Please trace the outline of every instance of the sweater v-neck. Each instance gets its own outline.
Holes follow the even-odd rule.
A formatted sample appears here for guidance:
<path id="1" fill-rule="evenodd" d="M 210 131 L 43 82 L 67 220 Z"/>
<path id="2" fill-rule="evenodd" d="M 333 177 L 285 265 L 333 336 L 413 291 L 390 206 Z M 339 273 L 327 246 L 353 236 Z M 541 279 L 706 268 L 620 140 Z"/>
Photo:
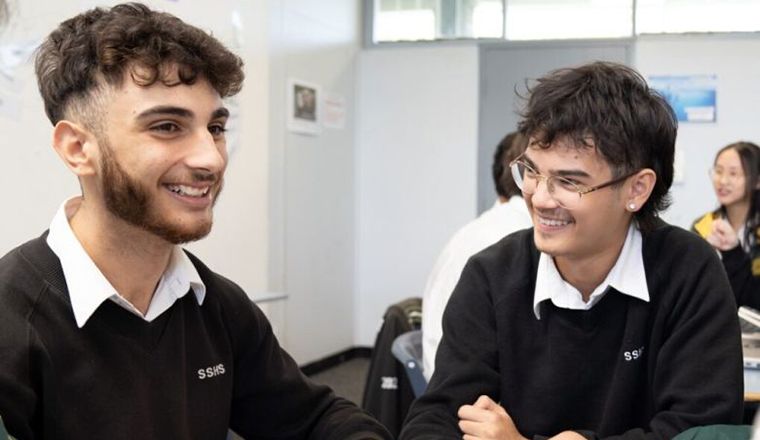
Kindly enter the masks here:
<path id="1" fill-rule="evenodd" d="M 171 322 L 179 318 L 182 312 L 185 300 L 189 298 L 194 301 L 193 295 L 187 295 L 177 300 L 169 309 L 152 321 L 147 321 L 125 309 L 112 301 L 104 301 L 85 325 L 88 330 L 102 332 L 112 332 L 128 340 L 137 347 L 149 354 L 153 354 L 161 344 L 164 335 Z"/>

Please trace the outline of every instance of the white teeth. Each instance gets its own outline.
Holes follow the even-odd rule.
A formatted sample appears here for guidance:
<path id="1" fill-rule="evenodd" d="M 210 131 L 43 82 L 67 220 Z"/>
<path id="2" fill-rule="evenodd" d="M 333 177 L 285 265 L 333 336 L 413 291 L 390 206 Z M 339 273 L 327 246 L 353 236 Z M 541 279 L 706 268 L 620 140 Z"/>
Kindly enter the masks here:
<path id="1" fill-rule="evenodd" d="M 194 197 L 202 197 L 206 195 L 209 191 L 209 187 L 199 188 L 183 185 L 167 185 L 168 189 L 173 192 L 180 195 Z"/>
<path id="2" fill-rule="evenodd" d="M 564 226 L 572 222 L 565 220 L 564 221 L 539 217 L 539 221 L 541 225 L 556 227 L 560 226 Z"/>

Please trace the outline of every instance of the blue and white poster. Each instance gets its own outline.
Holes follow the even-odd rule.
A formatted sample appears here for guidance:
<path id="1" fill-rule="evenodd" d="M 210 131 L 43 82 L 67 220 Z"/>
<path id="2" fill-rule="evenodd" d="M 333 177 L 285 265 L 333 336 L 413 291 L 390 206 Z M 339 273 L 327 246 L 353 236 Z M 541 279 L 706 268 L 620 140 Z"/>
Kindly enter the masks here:
<path id="1" fill-rule="evenodd" d="M 675 112 L 679 122 L 716 122 L 716 93 L 717 75 L 687 75 L 685 76 L 649 76 L 649 85 L 662 94 Z"/>

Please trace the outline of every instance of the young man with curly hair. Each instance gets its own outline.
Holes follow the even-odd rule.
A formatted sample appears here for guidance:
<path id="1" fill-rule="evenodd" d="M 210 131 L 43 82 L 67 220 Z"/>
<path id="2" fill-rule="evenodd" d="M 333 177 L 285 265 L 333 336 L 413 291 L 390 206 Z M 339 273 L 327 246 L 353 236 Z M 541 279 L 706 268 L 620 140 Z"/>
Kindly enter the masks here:
<path id="1" fill-rule="evenodd" d="M 79 181 L 83 193 L 64 202 L 45 233 L 10 252 L 0 260 L 0 410 L 10 434 L 22 439 L 225 439 L 230 428 L 246 438 L 289 439 L 390 439 L 388 431 L 348 401 L 336 397 L 328 388 L 311 383 L 279 345 L 264 315 L 235 283 L 215 273 L 178 245 L 207 236 L 211 228 L 213 207 L 221 190 L 227 161 L 225 126 L 230 113 L 221 100 L 240 91 L 243 79 L 242 61 L 210 35 L 168 14 L 135 3 L 91 10 L 65 21 L 45 39 L 36 56 L 36 72 L 47 115 L 53 124 L 53 147 Z"/>
<path id="2" fill-rule="evenodd" d="M 667 103 L 635 71 L 623 65 L 599 62 L 553 72 L 537 81 L 530 94 L 519 130 L 530 138 L 526 152 L 510 166 L 526 201 L 535 228 L 515 233 L 473 257 L 466 266 L 444 313 L 443 336 L 436 360 L 436 369 L 425 394 L 412 406 L 400 439 L 517 439 L 532 438 L 579 439 L 669 439 L 692 426 L 740 423 L 742 414 L 743 380 L 740 332 L 733 297 L 724 271 L 714 250 L 693 233 L 665 224 L 656 214 L 668 206 L 668 193 L 673 177 L 673 160 L 677 123 Z"/>

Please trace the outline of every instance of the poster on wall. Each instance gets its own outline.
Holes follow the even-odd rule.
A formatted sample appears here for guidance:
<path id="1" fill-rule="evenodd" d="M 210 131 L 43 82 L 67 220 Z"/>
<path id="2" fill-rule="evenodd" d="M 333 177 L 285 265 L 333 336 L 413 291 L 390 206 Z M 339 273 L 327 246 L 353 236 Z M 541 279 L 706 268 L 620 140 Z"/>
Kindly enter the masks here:
<path id="1" fill-rule="evenodd" d="M 310 135 L 318 135 L 321 131 L 320 111 L 321 87 L 301 80 L 293 79 L 289 79 L 287 83 L 287 103 L 286 107 L 287 115 L 287 127 L 292 132 Z"/>
<path id="2" fill-rule="evenodd" d="M 650 86 L 658 91 L 663 95 L 675 112 L 679 122 L 716 122 L 716 97 L 717 75 L 684 75 L 682 76 L 650 76 L 648 79 Z"/>
<path id="3" fill-rule="evenodd" d="M 323 102 L 324 106 L 323 117 L 323 127 L 340 130 L 345 129 L 346 117 L 346 99 L 341 95 L 334 94 L 330 95 L 326 95 Z"/>

